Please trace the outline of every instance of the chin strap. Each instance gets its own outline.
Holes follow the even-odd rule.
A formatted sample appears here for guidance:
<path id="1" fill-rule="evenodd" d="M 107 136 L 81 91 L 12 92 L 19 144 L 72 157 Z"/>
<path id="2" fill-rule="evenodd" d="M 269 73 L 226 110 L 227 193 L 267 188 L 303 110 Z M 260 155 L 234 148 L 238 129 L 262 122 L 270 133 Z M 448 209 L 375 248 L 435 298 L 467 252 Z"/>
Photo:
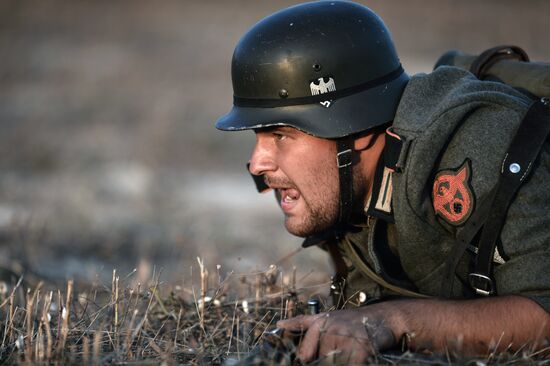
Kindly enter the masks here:
<path id="1" fill-rule="evenodd" d="M 347 224 L 351 216 L 352 209 L 353 187 L 352 171 L 353 165 L 353 156 L 352 152 L 353 142 L 353 138 L 345 137 L 337 140 L 337 154 L 336 158 L 339 175 L 340 198 L 339 207 L 339 216 L 337 226 L 343 226 Z"/>

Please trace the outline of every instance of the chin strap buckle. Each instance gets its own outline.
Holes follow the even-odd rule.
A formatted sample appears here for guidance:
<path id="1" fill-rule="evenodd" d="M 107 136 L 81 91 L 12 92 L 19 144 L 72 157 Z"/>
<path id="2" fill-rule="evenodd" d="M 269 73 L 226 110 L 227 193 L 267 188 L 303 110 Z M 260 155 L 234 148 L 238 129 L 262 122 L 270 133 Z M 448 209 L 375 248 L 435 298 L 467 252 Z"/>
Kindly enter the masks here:
<path id="1" fill-rule="evenodd" d="M 342 168 L 347 167 L 352 165 L 352 150 L 350 149 L 346 149 L 348 150 L 341 151 L 337 153 L 337 166 L 339 169 Z"/>

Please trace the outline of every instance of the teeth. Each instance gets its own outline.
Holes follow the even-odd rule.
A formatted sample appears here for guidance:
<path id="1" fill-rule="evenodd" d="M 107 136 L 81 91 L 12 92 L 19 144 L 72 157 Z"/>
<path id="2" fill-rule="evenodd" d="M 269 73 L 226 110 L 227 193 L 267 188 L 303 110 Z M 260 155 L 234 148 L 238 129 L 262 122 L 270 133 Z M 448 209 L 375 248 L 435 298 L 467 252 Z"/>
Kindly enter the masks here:
<path id="1" fill-rule="evenodd" d="M 288 195 L 287 194 L 284 198 L 284 202 L 291 202 L 295 200 Z"/>

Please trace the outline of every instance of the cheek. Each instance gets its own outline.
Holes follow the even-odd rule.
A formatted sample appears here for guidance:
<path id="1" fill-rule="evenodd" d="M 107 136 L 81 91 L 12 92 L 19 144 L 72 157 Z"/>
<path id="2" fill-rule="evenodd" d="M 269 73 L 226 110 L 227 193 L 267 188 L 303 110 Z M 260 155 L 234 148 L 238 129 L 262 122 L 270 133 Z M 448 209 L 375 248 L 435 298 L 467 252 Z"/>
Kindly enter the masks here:
<path id="1" fill-rule="evenodd" d="M 308 186 L 311 187 L 311 194 L 320 198 L 329 199 L 337 195 L 338 191 L 338 171 L 336 166 L 332 162 L 325 159 L 322 159 L 317 161 L 314 165 L 308 167 L 307 175 Z"/>

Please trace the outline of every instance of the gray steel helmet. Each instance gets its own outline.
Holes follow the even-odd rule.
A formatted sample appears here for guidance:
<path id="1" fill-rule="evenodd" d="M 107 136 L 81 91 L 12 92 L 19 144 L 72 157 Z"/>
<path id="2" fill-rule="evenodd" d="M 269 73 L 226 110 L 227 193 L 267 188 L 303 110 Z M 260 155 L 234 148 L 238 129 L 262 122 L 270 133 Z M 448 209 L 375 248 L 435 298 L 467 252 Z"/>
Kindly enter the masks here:
<path id="1" fill-rule="evenodd" d="M 238 130 L 253 129 L 278 125 L 288 125 L 321 138 L 339 138 L 351 135 L 392 121 L 403 90 L 409 78 L 402 68 L 388 30 L 381 19 L 367 7 L 346 1 L 320 1 L 297 5 L 277 12 L 263 19 L 249 30 L 239 42 L 235 49 L 232 61 L 232 76 L 234 95 L 234 105 L 231 111 L 217 121 L 216 128 L 223 130 Z"/>

